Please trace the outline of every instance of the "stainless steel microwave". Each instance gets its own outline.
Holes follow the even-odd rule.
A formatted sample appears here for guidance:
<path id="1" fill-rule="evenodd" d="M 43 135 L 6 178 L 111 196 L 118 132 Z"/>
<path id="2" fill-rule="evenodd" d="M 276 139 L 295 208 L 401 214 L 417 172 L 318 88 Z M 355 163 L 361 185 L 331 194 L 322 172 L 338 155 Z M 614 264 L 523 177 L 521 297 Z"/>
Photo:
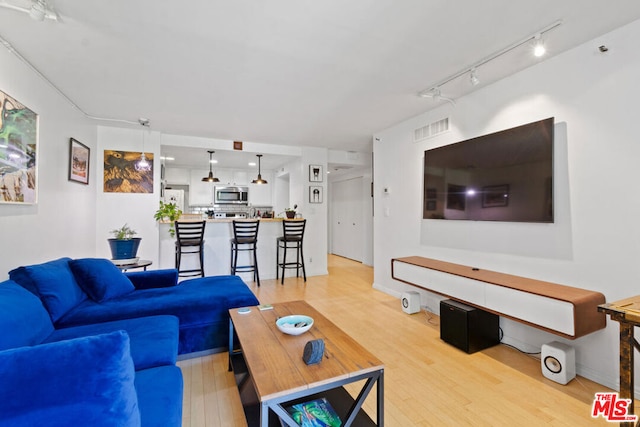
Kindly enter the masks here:
<path id="1" fill-rule="evenodd" d="M 214 186 L 214 204 L 248 204 L 248 186 Z"/>

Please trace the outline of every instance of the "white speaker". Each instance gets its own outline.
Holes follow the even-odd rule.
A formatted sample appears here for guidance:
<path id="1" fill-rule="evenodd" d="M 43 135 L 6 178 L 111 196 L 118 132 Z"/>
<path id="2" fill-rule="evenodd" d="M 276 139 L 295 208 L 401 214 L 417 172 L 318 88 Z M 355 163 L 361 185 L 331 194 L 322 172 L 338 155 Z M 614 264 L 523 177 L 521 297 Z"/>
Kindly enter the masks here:
<path id="1" fill-rule="evenodd" d="M 418 292 L 414 291 L 409 291 L 402 294 L 401 301 L 402 305 L 402 309 L 405 313 L 412 314 L 420 312 L 420 296 Z"/>
<path id="2" fill-rule="evenodd" d="M 541 366 L 543 375 L 549 379 L 564 385 L 576 377 L 575 360 L 575 349 L 567 344 L 556 342 L 551 342 L 542 345 L 541 354 Z"/>

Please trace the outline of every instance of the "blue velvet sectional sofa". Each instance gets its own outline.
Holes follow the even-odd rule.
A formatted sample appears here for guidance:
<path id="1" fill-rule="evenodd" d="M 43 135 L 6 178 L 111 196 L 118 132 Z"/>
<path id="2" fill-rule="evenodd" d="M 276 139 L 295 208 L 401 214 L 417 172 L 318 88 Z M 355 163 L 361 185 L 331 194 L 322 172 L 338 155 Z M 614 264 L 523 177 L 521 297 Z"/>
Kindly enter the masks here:
<path id="1" fill-rule="evenodd" d="M 38 298 L 11 280 L 0 283 L 0 427 L 61 426 L 75 425 L 168 427 L 181 425 L 183 383 L 180 369 L 175 365 L 178 345 L 178 319 L 174 316 L 155 316 L 74 327 L 56 330 L 49 315 Z"/>
<path id="2" fill-rule="evenodd" d="M 257 305 L 258 301 L 246 284 L 238 276 L 213 276 L 188 280 L 178 283 L 178 275 L 175 269 L 158 270 L 128 273 L 124 274 L 108 260 L 91 258 L 78 259 L 62 258 L 41 264 L 19 267 L 9 273 L 10 278 L 40 298 L 51 317 L 53 324 L 58 328 L 155 315 L 167 314 L 177 316 L 179 320 L 179 354 L 225 349 L 228 345 L 229 318 L 228 310 L 232 308 Z"/>
<path id="3" fill-rule="evenodd" d="M 160 270 L 123 274 L 107 259 L 78 259 L 62 258 L 41 264 L 20 267 L 9 272 L 10 279 L 0 284 L 0 426 L 65 426 L 69 425 L 170 427 L 181 425 L 182 397 L 182 373 L 175 364 L 178 354 L 216 350 L 228 346 L 228 309 L 259 304 L 258 300 L 238 276 L 218 276 L 193 279 L 177 283 L 177 270 Z"/>

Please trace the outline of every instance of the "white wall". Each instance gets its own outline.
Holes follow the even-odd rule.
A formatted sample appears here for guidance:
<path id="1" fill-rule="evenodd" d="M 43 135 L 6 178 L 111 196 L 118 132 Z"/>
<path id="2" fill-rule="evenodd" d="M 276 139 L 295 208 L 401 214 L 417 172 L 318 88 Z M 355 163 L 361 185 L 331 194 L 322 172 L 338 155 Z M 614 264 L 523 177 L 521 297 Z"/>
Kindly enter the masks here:
<path id="1" fill-rule="evenodd" d="M 159 206 L 160 194 L 160 135 L 157 131 L 145 136 L 144 149 L 145 153 L 153 153 L 154 157 L 153 169 L 154 175 L 153 193 L 116 193 L 103 191 L 104 150 L 113 150 L 141 152 L 143 143 L 142 132 L 147 132 L 140 126 L 127 129 L 114 127 L 98 126 L 98 144 L 96 167 L 98 178 L 96 182 L 97 189 L 95 237 L 96 241 L 95 251 L 98 257 L 111 258 L 107 239 L 113 237 L 109 232 L 120 227 L 126 223 L 137 232 L 136 237 L 142 238 L 138 253 L 140 258 L 152 260 L 157 266 L 159 257 L 159 227 L 153 217 Z"/>
<path id="2" fill-rule="evenodd" d="M 640 22 L 636 22 L 457 100 L 455 106 L 446 105 L 376 134 L 374 144 L 375 197 L 374 238 L 375 287 L 397 296 L 412 287 L 390 279 L 390 258 L 418 255 L 599 291 L 612 301 L 639 294 L 640 219 L 640 199 L 634 191 L 639 178 L 640 145 L 638 141 L 637 104 L 640 94 L 637 78 L 640 73 L 640 60 L 635 41 L 640 38 Z M 556 220 L 555 224 L 526 224 L 421 220 L 422 160 L 424 150 L 552 116 L 556 122 L 555 182 Z M 501 319 L 506 340 L 526 350 L 538 350 L 543 343 L 558 339 L 576 347 L 578 373 L 606 386 L 616 388 L 618 381 L 618 324 L 609 320 L 607 328 L 574 341 L 569 341 L 518 323 Z M 452 131 L 425 141 L 412 143 L 413 129 L 450 115 Z M 422 291 L 422 304 L 436 310 L 439 298 Z M 604 43 L 611 49 L 603 55 L 596 48 Z M 389 195 L 382 195 L 384 186 L 393 189 Z"/>
<path id="3" fill-rule="evenodd" d="M 79 257 L 95 255 L 95 223 L 96 139 L 95 122 L 87 119 L 15 56 L 2 47 L 0 51 L 0 89 L 28 107 L 39 115 L 39 131 L 37 157 L 38 203 L 33 205 L 0 204 L 0 227 L 2 231 L 3 252 L 0 258 L 0 280 L 8 276 L 8 271 L 16 267 L 44 261 L 64 256 Z M 91 148 L 89 186 L 68 180 L 69 140 L 71 136 Z"/>
<path id="4" fill-rule="evenodd" d="M 327 196 L 327 165 L 328 149 L 321 148 L 304 147 L 302 153 L 302 168 L 298 185 L 293 194 L 297 194 L 299 210 L 307 221 L 305 229 L 304 246 L 305 263 L 307 274 L 312 275 L 328 275 L 327 256 L 328 251 L 327 236 L 328 209 Z M 322 182 L 309 182 L 309 166 L 313 165 L 321 165 L 324 173 Z M 323 195 L 323 203 L 309 203 L 309 189 L 310 185 L 322 187 Z M 296 202 L 295 198 L 291 201 Z"/>

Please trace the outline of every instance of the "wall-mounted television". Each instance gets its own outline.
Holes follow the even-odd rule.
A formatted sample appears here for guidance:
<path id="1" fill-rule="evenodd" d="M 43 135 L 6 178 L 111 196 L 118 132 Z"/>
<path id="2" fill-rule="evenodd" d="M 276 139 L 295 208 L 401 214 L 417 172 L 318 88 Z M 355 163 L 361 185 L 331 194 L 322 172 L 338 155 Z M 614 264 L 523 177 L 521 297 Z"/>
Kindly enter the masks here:
<path id="1" fill-rule="evenodd" d="M 423 219 L 492 221 L 552 223 L 554 219 L 553 210 L 553 165 L 554 117 L 424 151 Z"/>

